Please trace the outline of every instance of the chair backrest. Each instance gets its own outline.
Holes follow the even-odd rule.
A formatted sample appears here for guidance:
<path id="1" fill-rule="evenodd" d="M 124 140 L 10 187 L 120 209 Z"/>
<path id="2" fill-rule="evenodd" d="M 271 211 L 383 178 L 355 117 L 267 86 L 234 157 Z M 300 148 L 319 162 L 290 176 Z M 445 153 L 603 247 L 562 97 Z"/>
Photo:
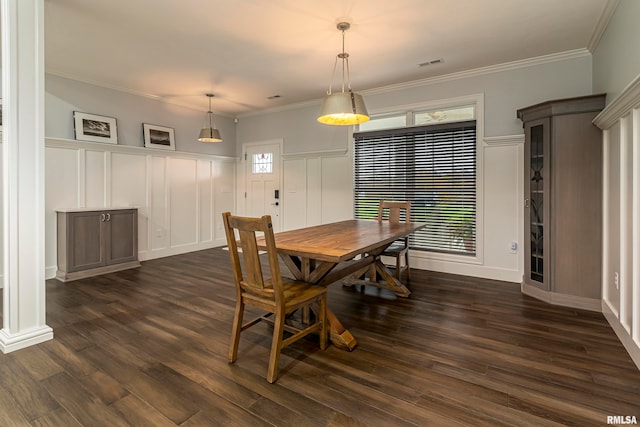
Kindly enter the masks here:
<path id="1" fill-rule="evenodd" d="M 378 221 L 388 220 L 392 223 L 400 223 L 401 221 L 402 211 L 404 211 L 404 216 L 405 222 L 410 222 L 410 210 L 411 202 L 409 201 L 399 202 L 401 201 L 388 201 L 380 200 L 378 211 Z"/>
<path id="2" fill-rule="evenodd" d="M 225 211 L 222 215 L 233 270 L 238 292 L 247 291 L 265 297 L 281 300 L 283 296 L 282 284 L 272 223 L 270 215 L 265 215 L 260 218 L 234 216 Z M 260 259 L 256 232 L 264 234 L 270 274 L 269 279 L 265 277 Z M 240 252 L 244 261 L 244 269 L 242 268 Z M 235 239 L 237 230 L 239 241 Z"/>

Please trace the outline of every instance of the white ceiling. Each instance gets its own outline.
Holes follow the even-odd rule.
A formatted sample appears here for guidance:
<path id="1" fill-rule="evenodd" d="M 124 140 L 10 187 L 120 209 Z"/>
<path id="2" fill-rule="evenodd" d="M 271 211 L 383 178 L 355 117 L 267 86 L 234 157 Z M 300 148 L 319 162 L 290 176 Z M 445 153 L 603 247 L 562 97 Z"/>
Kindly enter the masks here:
<path id="1" fill-rule="evenodd" d="M 346 35 L 346 51 L 350 53 L 352 87 L 358 91 L 540 56 L 587 48 L 610 0 L 116 0 L 45 0 L 46 72 L 155 98 L 207 111 L 206 92 L 214 93 L 213 109 L 215 113 L 232 116 L 256 110 L 321 99 L 328 87 L 335 56 L 341 49 L 341 34 L 336 28 L 337 22 L 347 20 L 353 25 Z M 443 59 L 444 63 L 423 67 L 417 65 L 435 59 Z M 274 94 L 282 97 L 269 101 Z"/>

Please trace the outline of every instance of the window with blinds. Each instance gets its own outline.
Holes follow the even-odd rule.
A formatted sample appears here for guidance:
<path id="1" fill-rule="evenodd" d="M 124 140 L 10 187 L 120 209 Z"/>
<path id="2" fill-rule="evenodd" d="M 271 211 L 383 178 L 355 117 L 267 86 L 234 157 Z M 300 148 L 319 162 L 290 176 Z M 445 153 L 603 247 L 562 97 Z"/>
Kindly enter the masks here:
<path id="1" fill-rule="evenodd" d="M 426 227 L 413 234 L 409 240 L 412 249 L 469 255 L 475 255 L 476 249 L 476 124 L 475 120 L 461 122 L 354 133 L 355 181 L 355 218 L 370 219 L 377 215 L 377 207 L 380 200 L 412 201 L 410 221 L 426 223 Z"/>

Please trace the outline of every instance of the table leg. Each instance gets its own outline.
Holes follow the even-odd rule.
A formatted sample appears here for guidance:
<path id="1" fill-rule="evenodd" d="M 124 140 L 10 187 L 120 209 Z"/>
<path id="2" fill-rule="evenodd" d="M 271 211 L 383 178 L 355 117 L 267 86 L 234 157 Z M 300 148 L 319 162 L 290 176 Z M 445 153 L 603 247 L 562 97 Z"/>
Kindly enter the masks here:
<path id="1" fill-rule="evenodd" d="M 370 267 L 366 267 L 355 273 L 343 281 L 343 284 L 350 286 L 355 285 L 369 285 L 390 290 L 400 297 L 408 297 L 411 293 L 411 291 L 395 277 L 387 267 L 381 260 L 379 256 L 368 255 L 375 259 L 374 260 Z"/>
<path id="2" fill-rule="evenodd" d="M 357 342 L 351 333 L 347 330 L 344 327 L 335 315 L 332 310 L 327 308 L 327 318 L 329 322 L 330 338 L 333 344 L 338 348 L 343 350 L 352 351 L 357 346 Z"/>
<path id="3" fill-rule="evenodd" d="M 383 285 L 379 287 L 383 287 L 392 291 L 397 295 L 401 297 L 407 297 L 411 294 L 410 290 L 395 277 L 394 277 L 390 271 L 382 261 L 378 258 L 375 263 L 376 270 L 380 275 L 385 282 L 386 282 L 386 286 Z M 381 283 L 378 281 L 371 284 Z"/>
<path id="4" fill-rule="evenodd" d="M 339 279 L 338 277 L 334 278 L 329 274 L 336 265 L 336 263 L 320 262 L 306 258 L 302 258 L 285 255 L 280 256 L 296 279 L 305 281 L 311 283 L 317 283 L 322 281 L 326 277 L 325 287 Z M 351 333 L 347 330 L 344 327 L 331 309 L 327 308 L 327 319 L 329 323 L 329 337 L 332 343 L 338 348 L 344 350 L 351 351 L 357 346 L 357 342 Z M 302 312 L 302 322 L 309 322 L 309 314 Z M 372 264 L 366 268 L 375 268 L 370 260 L 366 260 L 366 264 Z M 345 274 L 352 269 L 342 269 L 340 275 Z"/>

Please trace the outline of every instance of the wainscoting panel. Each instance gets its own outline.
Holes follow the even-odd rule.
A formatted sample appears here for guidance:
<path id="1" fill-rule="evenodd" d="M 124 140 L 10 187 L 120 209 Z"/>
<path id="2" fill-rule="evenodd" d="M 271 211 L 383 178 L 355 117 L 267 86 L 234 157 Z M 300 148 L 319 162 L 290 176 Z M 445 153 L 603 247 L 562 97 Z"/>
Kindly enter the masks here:
<path id="1" fill-rule="evenodd" d="M 305 227 L 307 224 L 308 200 L 307 177 L 307 159 L 285 159 L 283 162 L 283 180 L 284 184 L 283 199 L 283 230 L 290 230 Z"/>
<path id="2" fill-rule="evenodd" d="M 170 203 L 170 227 L 171 231 L 170 238 L 172 247 L 188 245 L 193 245 L 197 243 L 197 218 L 193 218 L 197 211 L 197 197 L 198 191 L 196 170 L 197 160 L 172 158 L 169 161 Z"/>
<path id="3" fill-rule="evenodd" d="M 54 278 L 57 267 L 55 210 L 64 208 L 94 207 L 98 208 L 121 207 L 138 207 L 139 259 L 146 260 L 224 245 L 225 241 L 220 212 L 235 210 L 235 158 L 156 150 L 134 147 L 47 138 L 46 143 L 46 210 L 45 214 L 46 266 L 46 278 Z"/>
<path id="4" fill-rule="evenodd" d="M 306 164 L 308 177 L 307 184 L 307 225 L 309 226 L 323 224 L 322 211 L 323 194 L 322 179 L 322 159 L 317 157 L 313 158 L 307 159 Z M 347 182 L 351 185 L 354 177 L 350 177 L 349 181 L 343 182 L 342 186 L 347 185 Z M 351 172 L 352 168 L 350 166 L 349 171 Z"/>
<path id="5" fill-rule="evenodd" d="M 105 179 L 106 152 L 102 151 L 85 150 L 85 190 L 84 194 L 85 200 L 85 206 L 105 207 L 107 203 L 105 191 L 106 186 Z M 82 156 L 82 151 L 78 153 Z"/>
<path id="6" fill-rule="evenodd" d="M 235 189 L 237 185 L 235 179 L 236 175 L 236 164 L 229 162 L 215 161 L 213 165 L 214 205 L 214 215 L 212 219 L 212 224 L 214 224 L 215 233 L 213 246 L 217 246 L 226 243 L 226 238 L 224 228 L 222 221 L 222 212 L 234 212 L 236 209 Z"/>
<path id="7" fill-rule="evenodd" d="M 640 74 L 622 93 L 609 103 L 605 109 L 594 119 L 594 123 L 603 131 L 603 169 L 604 173 L 603 192 L 603 265 L 602 288 L 603 292 L 602 311 L 623 344 L 636 364 L 640 369 L 640 267 L 637 261 L 640 257 L 640 174 Z"/>
<path id="8" fill-rule="evenodd" d="M 323 157 L 321 160 L 322 173 L 321 190 L 322 223 L 327 223 L 349 219 L 353 218 L 353 204 L 354 200 L 353 191 L 353 169 L 351 157 L 347 156 L 337 156 L 335 157 Z"/>
<path id="9" fill-rule="evenodd" d="M 284 216 L 283 229 L 288 230 L 353 218 L 353 193 L 350 189 L 353 184 L 352 169 L 350 157 L 344 154 L 324 153 L 297 153 L 292 155 L 283 155 L 283 175 L 284 187 L 283 212 Z"/>
<path id="10" fill-rule="evenodd" d="M 148 191 L 150 196 L 148 203 L 149 209 L 148 214 L 148 218 L 150 238 L 150 247 L 151 251 L 165 250 L 169 248 L 169 235 L 168 194 L 166 180 L 166 171 L 167 157 L 149 156 L 147 160 Z M 152 255 L 148 258 L 155 258 Z"/>
<path id="11" fill-rule="evenodd" d="M 110 196 L 110 200 L 107 200 L 106 206 L 117 207 L 138 207 L 138 251 L 144 253 L 148 250 L 148 209 L 147 211 L 146 159 L 146 155 L 134 155 L 115 152 L 111 153 L 106 153 L 106 158 L 110 160 L 110 171 L 107 192 Z"/>
<path id="12" fill-rule="evenodd" d="M 50 147 L 45 147 L 45 270 L 45 274 L 47 278 L 55 277 L 57 266 L 56 237 L 56 209 L 72 207 L 78 207 L 83 196 L 80 185 L 81 181 L 83 189 L 85 184 L 84 175 L 80 173 L 84 161 L 84 150 Z"/>
<path id="13" fill-rule="evenodd" d="M 198 208 L 198 230 L 200 242 L 210 242 L 213 238 L 212 220 L 213 214 L 213 186 L 212 165 L 210 161 L 202 160 L 197 160 L 197 180 L 198 200 L 197 204 Z"/>

